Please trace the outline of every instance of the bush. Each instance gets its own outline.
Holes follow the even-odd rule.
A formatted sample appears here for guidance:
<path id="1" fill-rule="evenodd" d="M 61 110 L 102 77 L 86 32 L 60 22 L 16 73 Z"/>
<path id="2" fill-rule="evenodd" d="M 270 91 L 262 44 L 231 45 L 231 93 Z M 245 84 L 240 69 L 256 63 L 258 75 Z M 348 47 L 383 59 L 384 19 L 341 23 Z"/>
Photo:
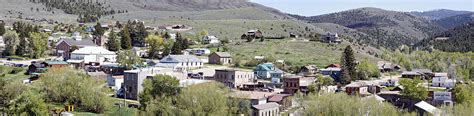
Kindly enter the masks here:
<path id="1" fill-rule="evenodd" d="M 20 72 L 24 71 L 24 68 L 18 67 L 13 67 L 9 73 L 10 74 L 16 74 Z"/>
<path id="2" fill-rule="evenodd" d="M 50 70 L 43 75 L 39 85 L 39 90 L 45 94 L 46 101 L 51 102 L 55 102 L 61 104 L 69 104 L 74 105 L 80 109 L 84 111 L 96 113 L 104 113 L 108 109 L 110 104 L 109 99 L 104 93 L 98 82 L 92 79 L 85 74 L 81 72 L 67 68 L 62 69 L 54 69 Z"/>

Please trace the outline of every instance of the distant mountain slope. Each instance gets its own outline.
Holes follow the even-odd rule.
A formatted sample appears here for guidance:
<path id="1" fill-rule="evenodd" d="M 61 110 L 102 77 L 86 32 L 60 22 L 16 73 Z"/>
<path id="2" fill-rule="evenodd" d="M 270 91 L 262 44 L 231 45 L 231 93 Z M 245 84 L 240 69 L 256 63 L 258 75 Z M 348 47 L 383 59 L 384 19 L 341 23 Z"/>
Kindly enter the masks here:
<path id="1" fill-rule="evenodd" d="M 425 48 L 430 48 L 428 47 L 432 46 L 436 49 L 452 52 L 465 52 L 474 51 L 474 22 L 470 23 L 459 27 L 457 27 L 436 35 L 417 44 L 417 46 Z"/>
<path id="2" fill-rule="evenodd" d="M 461 11 L 445 9 L 439 9 L 437 10 L 426 11 L 420 12 L 409 12 L 414 15 L 419 16 L 432 20 L 440 19 L 457 15 L 465 14 L 469 13 L 473 13 L 469 11 Z"/>
<path id="3" fill-rule="evenodd" d="M 456 15 L 454 16 L 448 17 L 436 20 L 435 21 L 436 23 L 445 28 L 448 29 L 456 27 L 467 24 L 467 23 L 472 22 L 474 21 L 474 13 L 469 13 L 467 14 Z"/>
<path id="4" fill-rule="evenodd" d="M 393 11 L 389 11 L 377 8 L 371 8 L 362 8 L 329 14 L 309 17 L 299 16 L 292 15 L 293 17 L 313 23 L 333 23 L 341 25 L 350 28 L 355 29 L 369 35 L 371 40 L 367 44 L 373 45 L 377 47 L 381 47 L 396 48 L 401 45 L 406 44 L 411 44 L 428 37 L 432 34 L 442 29 L 436 24 L 429 21 L 423 18 L 406 13 Z"/>

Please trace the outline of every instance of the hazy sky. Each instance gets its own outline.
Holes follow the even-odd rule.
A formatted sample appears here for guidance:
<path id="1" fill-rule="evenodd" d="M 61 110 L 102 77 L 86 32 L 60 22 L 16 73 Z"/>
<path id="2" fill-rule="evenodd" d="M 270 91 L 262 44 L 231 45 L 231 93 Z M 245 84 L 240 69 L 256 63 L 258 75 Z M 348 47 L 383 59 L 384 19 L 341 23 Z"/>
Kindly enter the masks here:
<path id="1" fill-rule="evenodd" d="M 402 11 L 424 11 L 436 9 L 444 9 L 461 10 L 474 11 L 474 0 L 250 0 L 250 1 L 258 3 L 275 8 L 287 13 L 297 14 L 301 15 L 310 16 L 324 14 L 346 10 L 351 9 L 363 7 L 375 7 L 389 10 Z"/>

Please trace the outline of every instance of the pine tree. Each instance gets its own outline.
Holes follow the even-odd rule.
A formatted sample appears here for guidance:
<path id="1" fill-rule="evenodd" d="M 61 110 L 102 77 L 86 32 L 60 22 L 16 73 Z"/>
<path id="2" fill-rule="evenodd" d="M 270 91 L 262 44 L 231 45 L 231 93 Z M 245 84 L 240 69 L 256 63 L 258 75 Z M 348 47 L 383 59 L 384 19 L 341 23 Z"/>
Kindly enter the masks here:
<path id="1" fill-rule="evenodd" d="M 111 51 L 119 51 L 120 49 L 120 44 L 118 40 L 117 36 L 113 30 L 109 33 L 109 36 L 107 44 L 107 49 Z"/>
<path id="2" fill-rule="evenodd" d="M 344 50 L 343 54 L 342 55 L 341 61 L 342 67 L 342 74 L 340 82 L 343 84 L 349 84 L 352 80 L 356 79 L 357 75 L 356 68 L 356 61 L 353 50 L 352 50 L 351 46 L 347 46 Z"/>
<path id="3" fill-rule="evenodd" d="M 94 29 L 93 35 L 97 37 L 102 37 L 102 36 L 105 32 L 105 31 L 102 27 L 102 26 L 98 21 L 97 23 L 94 27 L 95 31 Z"/>
<path id="4" fill-rule="evenodd" d="M 177 33 L 176 35 L 176 39 L 171 49 L 171 54 L 176 54 L 174 55 L 178 54 L 182 54 L 183 47 L 183 43 L 181 42 L 183 42 L 183 38 L 182 38 L 180 33 Z"/>
<path id="5" fill-rule="evenodd" d="M 132 40 L 130 34 L 129 26 L 127 23 L 122 30 L 121 35 L 121 45 L 122 49 L 128 50 L 132 48 Z"/>

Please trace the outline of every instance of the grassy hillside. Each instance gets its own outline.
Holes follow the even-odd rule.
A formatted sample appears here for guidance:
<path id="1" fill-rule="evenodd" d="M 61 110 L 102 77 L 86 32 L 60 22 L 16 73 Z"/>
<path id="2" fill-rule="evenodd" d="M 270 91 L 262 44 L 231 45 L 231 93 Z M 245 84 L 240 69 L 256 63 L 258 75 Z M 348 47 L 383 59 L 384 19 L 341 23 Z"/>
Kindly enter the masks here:
<path id="1" fill-rule="evenodd" d="M 290 39 L 286 39 L 284 40 L 267 40 L 264 42 L 257 42 L 247 43 L 245 42 L 240 45 L 231 45 L 229 50 L 237 60 L 252 60 L 256 56 L 264 56 L 268 57 L 270 56 L 275 58 L 278 60 L 284 60 L 291 63 L 293 65 L 299 65 L 314 64 L 318 66 L 323 67 L 333 63 L 339 63 L 342 51 L 349 43 L 331 45 L 329 44 L 317 42 L 312 42 L 294 41 Z M 378 59 L 362 53 L 357 53 L 356 56 L 358 59 L 367 58 L 374 63 L 380 59 Z"/>

